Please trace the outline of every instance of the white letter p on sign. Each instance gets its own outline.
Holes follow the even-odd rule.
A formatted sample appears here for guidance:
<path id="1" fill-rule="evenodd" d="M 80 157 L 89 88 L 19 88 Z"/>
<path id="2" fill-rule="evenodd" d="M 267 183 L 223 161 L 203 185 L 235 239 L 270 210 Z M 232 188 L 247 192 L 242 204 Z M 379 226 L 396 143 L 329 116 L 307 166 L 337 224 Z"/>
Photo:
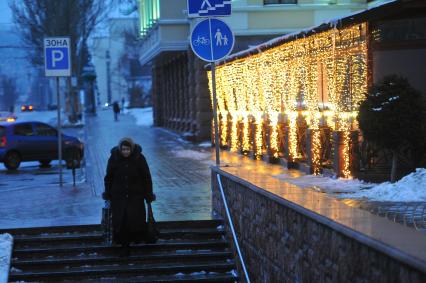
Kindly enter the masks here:
<path id="1" fill-rule="evenodd" d="M 52 66 L 55 67 L 56 67 L 56 62 L 61 61 L 64 57 L 64 53 L 62 51 L 58 50 L 52 50 Z"/>

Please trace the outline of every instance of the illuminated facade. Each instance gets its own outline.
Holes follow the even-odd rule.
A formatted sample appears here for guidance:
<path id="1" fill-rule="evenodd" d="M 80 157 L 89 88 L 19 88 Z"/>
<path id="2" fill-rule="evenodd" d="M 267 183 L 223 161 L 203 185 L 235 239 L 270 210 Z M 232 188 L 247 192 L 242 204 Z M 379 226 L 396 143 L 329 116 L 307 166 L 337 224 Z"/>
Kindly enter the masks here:
<path id="1" fill-rule="evenodd" d="M 354 156 L 354 148 L 359 142 L 356 119 L 359 105 L 368 89 L 369 85 L 388 73 L 394 71 L 407 74 L 414 85 L 421 90 L 426 90 L 424 81 L 417 75 L 413 75 L 413 63 L 400 62 L 393 70 L 384 68 L 389 62 L 381 59 L 385 56 L 390 60 L 390 54 L 394 54 L 393 60 L 401 60 L 400 47 L 381 42 L 386 35 L 384 27 L 392 27 L 392 20 L 382 21 L 383 17 L 394 14 L 399 19 L 403 3 L 392 3 L 303 31 L 275 39 L 235 55 L 219 63 L 216 69 L 219 124 L 221 146 L 235 152 L 248 153 L 257 158 L 265 158 L 276 161 L 281 160 L 288 166 L 299 166 L 305 168 L 307 172 L 316 174 L 329 170 L 341 177 L 350 178 L 354 173 L 357 161 Z M 414 34 L 419 32 L 426 17 L 421 17 L 405 20 L 405 25 Z M 417 54 L 410 58 L 424 58 L 426 49 L 420 45 L 414 43 L 405 50 L 416 49 Z M 418 65 L 420 73 L 424 73 L 425 67 Z M 415 40 L 424 41 L 425 34 Z M 401 24 L 404 20 L 398 19 Z"/>
<path id="2" fill-rule="evenodd" d="M 191 50 L 188 40 L 191 28 L 197 23 L 197 19 L 188 19 L 186 13 L 187 0 L 139 0 L 141 52 L 139 60 L 142 64 L 148 64 L 152 66 L 153 78 L 153 101 L 154 125 L 172 129 L 180 133 L 184 133 L 195 142 L 209 139 L 211 134 L 210 130 L 212 115 L 207 76 L 204 68 L 207 63 L 198 59 Z M 236 38 L 233 52 L 237 52 L 259 44 L 279 35 L 287 34 L 311 26 L 317 25 L 329 19 L 366 9 L 368 5 L 368 0 L 337 0 L 333 1 L 317 0 L 277 1 L 251 0 L 232 0 L 232 16 L 222 18 L 232 29 Z M 248 126 L 238 120 L 234 120 L 235 125 Z M 248 136 L 250 132 L 246 126 L 243 133 Z M 237 146 L 238 140 L 233 138 L 233 148 Z M 228 130 L 236 131 L 234 126 Z"/>

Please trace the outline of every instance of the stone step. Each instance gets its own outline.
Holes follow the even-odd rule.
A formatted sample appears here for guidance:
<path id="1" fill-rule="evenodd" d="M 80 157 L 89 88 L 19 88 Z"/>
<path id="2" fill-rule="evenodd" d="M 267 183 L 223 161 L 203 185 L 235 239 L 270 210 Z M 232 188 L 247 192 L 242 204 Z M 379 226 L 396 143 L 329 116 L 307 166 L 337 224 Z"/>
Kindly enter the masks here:
<path id="1" fill-rule="evenodd" d="M 47 233 L 35 235 L 18 235 L 14 236 L 14 246 L 17 248 L 22 248 L 36 246 L 41 247 L 61 245 L 79 244 L 80 243 L 85 245 L 92 244 L 100 244 L 104 242 L 104 238 L 102 232 L 98 231 L 99 232 L 86 232 L 67 234 L 60 234 L 56 233 L 52 234 Z M 173 239 L 210 239 L 219 238 L 224 235 L 224 231 L 213 228 L 185 228 L 179 229 L 175 228 L 171 229 L 167 228 L 162 228 L 160 231 L 160 239 L 170 240 Z"/>
<path id="2" fill-rule="evenodd" d="M 160 239 L 154 244 L 131 244 L 131 255 L 122 257 L 122 248 L 117 245 L 106 244 L 100 225 L 88 225 L 15 229 L 5 231 L 14 235 L 14 247 L 12 256 L 11 269 L 9 276 L 10 282 L 129 282 L 234 282 L 238 281 L 235 264 L 229 243 L 225 237 L 221 220 L 210 221 L 178 221 L 158 222 L 160 233 Z"/>
<path id="3" fill-rule="evenodd" d="M 217 273 L 195 272 L 197 273 L 188 274 L 180 273 L 172 275 L 152 276 L 135 276 L 127 278 L 123 276 L 120 277 L 120 283 L 132 282 L 149 283 L 192 283 L 196 282 L 215 283 L 233 283 L 238 282 L 239 277 L 235 275 L 235 272 Z M 83 282 L 98 282 L 107 283 L 112 282 L 117 283 L 117 278 L 112 278 L 104 277 L 100 279 L 87 279 Z M 71 283 L 77 282 L 82 282 L 80 281 L 75 281 L 65 280 L 61 282 L 65 282 Z"/>
<path id="4" fill-rule="evenodd" d="M 132 275 L 135 276 L 141 276 L 154 275 L 158 276 L 179 274 L 180 273 L 189 274 L 197 272 L 210 272 L 223 273 L 230 272 L 235 268 L 235 264 L 233 261 L 229 262 L 217 261 L 211 261 L 204 263 L 166 264 L 145 264 L 123 265 L 94 266 L 80 267 L 71 267 L 67 269 L 59 270 L 55 269 L 51 270 L 27 272 L 14 269 L 9 276 L 9 281 L 23 281 L 27 282 L 36 281 L 54 281 L 71 279 L 72 280 L 82 280 L 99 278 L 99 279 L 112 276 L 118 279 L 122 276 L 127 277 Z"/>
<path id="5" fill-rule="evenodd" d="M 120 251 L 121 247 L 117 246 L 111 246 L 104 244 L 100 244 L 98 245 L 93 245 L 83 246 L 79 245 L 75 246 L 66 245 L 61 247 L 50 247 L 28 248 L 14 248 L 13 253 L 13 258 L 23 259 L 36 258 L 42 258 L 47 256 L 62 255 L 72 256 L 96 254 L 102 255 L 107 254 L 116 254 Z M 159 241 L 155 244 L 140 244 L 132 246 L 132 250 L 136 252 L 159 251 L 163 251 L 174 252 L 178 250 L 224 251 L 228 249 L 228 242 L 222 239 L 217 239 L 213 240 L 191 241 Z"/>
<path id="6" fill-rule="evenodd" d="M 47 258 L 41 258 L 20 260 L 16 258 L 12 260 L 12 266 L 20 270 L 36 270 L 56 268 L 75 267 L 89 265 L 127 264 L 132 263 L 177 263 L 175 262 L 181 263 L 194 261 L 199 262 L 206 260 L 222 260 L 225 262 L 233 257 L 232 253 L 228 251 L 199 251 L 193 250 L 170 252 L 165 252 L 137 253 L 133 249 L 131 255 L 127 257 L 122 257 L 117 254 L 103 255 L 94 254 L 92 255 L 60 257 L 51 256 Z"/>
<path id="7" fill-rule="evenodd" d="M 89 233 L 102 232 L 102 228 L 100 224 L 96 224 L 92 225 L 85 225 L 63 226 L 41 227 L 22 228 L 4 229 L 0 229 L 0 233 L 9 233 L 15 236 L 22 235 L 29 235 L 58 234 L 62 234 Z M 157 222 L 157 226 L 161 231 L 163 228 L 172 229 L 209 228 L 216 228 L 224 223 L 222 220 L 191 220 L 189 221 L 163 221 Z"/>

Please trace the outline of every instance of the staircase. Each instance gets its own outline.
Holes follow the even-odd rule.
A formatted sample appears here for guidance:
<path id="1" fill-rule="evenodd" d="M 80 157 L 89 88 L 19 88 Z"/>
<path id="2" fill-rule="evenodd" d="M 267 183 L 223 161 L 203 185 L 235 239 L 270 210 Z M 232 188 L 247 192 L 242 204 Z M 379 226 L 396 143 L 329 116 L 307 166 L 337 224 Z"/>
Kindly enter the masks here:
<path id="1" fill-rule="evenodd" d="M 213 282 L 234 282 L 238 281 L 235 264 L 229 243 L 224 236 L 221 220 L 207 220 L 205 221 L 191 221 L 157 222 L 161 234 L 159 241 L 155 244 L 140 244 L 132 246 L 130 256 L 120 256 L 121 247 L 106 245 L 102 234 L 101 225 L 64 226 L 58 227 L 30 228 L 0 231 L 0 233 L 8 232 L 14 236 L 14 244 L 9 282 L 42 282 L 46 281 L 65 282 Z"/>

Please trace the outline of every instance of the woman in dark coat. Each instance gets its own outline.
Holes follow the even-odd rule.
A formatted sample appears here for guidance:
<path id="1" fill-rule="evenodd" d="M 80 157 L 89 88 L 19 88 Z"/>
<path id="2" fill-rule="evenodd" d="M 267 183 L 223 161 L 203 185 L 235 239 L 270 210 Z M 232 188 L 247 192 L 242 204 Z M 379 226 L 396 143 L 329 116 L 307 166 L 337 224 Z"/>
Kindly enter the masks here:
<path id="1" fill-rule="evenodd" d="M 151 176 L 149 168 L 140 145 L 136 144 L 129 138 L 124 138 L 120 141 L 118 146 L 111 149 L 111 155 L 108 161 L 107 170 L 104 180 L 105 188 L 103 199 L 111 201 L 113 237 L 113 242 L 120 244 L 125 248 L 127 253 L 130 242 L 139 242 L 144 239 L 144 233 L 146 230 L 146 213 L 144 200 L 151 202 L 155 200 L 155 196 L 153 193 Z"/>

